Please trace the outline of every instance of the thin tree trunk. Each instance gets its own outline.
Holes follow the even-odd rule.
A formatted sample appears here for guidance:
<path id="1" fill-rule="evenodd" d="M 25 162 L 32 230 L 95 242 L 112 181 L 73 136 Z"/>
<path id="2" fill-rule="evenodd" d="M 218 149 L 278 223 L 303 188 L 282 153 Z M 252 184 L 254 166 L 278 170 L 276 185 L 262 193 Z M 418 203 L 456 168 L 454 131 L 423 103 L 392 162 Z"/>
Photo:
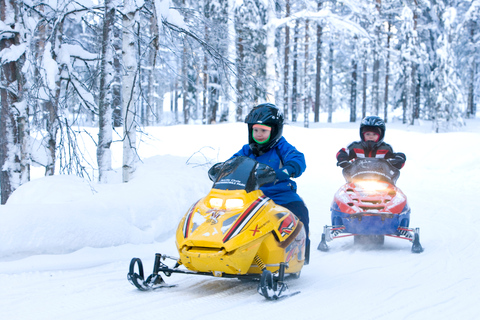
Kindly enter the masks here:
<path id="1" fill-rule="evenodd" d="M 183 102 L 184 120 L 184 124 L 188 124 L 190 117 L 190 107 L 188 103 L 188 76 L 187 72 L 188 70 L 187 65 L 188 61 L 187 54 L 187 43 L 185 39 L 183 41 L 182 66 L 182 92 Z"/>
<path id="2" fill-rule="evenodd" d="M 29 166 L 26 158 L 27 152 L 26 148 L 29 135 L 28 128 L 28 109 L 24 100 L 23 102 L 23 89 L 24 77 L 22 73 L 22 65 L 24 64 L 25 54 L 22 54 L 17 60 L 4 63 L 1 68 L 0 105 L 0 182 L 1 204 L 5 204 L 13 192 L 22 184 L 29 180 Z M 15 13 L 14 21 L 17 28 L 21 28 L 21 20 L 17 15 L 20 10 L 16 10 L 16 3 L 11 0 L 9 2 L 3 1 L 0 5 L 0 20 L 5 23 L 8 14 Z M 7 30 L 4 30 L 3 36 L 0 40 L 0 51 L 13 46 L 19 46 L 22 39 L 19 32 L 9 34 Z"/>
<path id="3" fill-rule="evenodd" d="M 111 152 L 110 148 L 112 141 L 113 121 L 111 84 L 113 80 L 113 48 L 112 46 L 113 28 L 115 16 L 115 8 L 110 0 L 105 0 L 104 5 L 104 17 L 102 41 L 102 57 L 100 71 L 100 86 L 99 109 L 99 132 L 97 148 L 97 161 L 99 173 L 99 182 L 104 183 L 108 183 L 108 174 L 112 171 L 111 160 Z"/>
<path id="4" fill-rule="evenodd" d="M 476 114 L 476 110 L 474 98 L 474 92 L 476 73 L 477 66 L 476 63 L 476 59 L 471 59 L 470 74 L 468 87 L 467 106 L 467 118 L 475 118 Z M 477 21 L 472 21 L 469 26 L 470 28 L 470 41 L 473 47 L 474 46 L 475 32 L 477 24 Z"/>
<path id="5" fill-rule="evenodd" d="M 242 120 L 244 101 L 243 102 L 244 94 L 244 85 L 240 75 L 241 75 L 242 63 L 245 57 L 243 44 L 243 40 L 240 36 L 237 39 L 237 58 L 236 62 L 237 72 L 237 79 L 236 83 L 237 95 L 236 120 L 237 122 L 241 122 Z"/>
<path id="6" fill-rule="evenodd" d="M 122 52 L 125 74 L 122 83 L 122 116 L 124 120 L 123 147 L 123 168 L 122 172 L 123 182 L 129 182 L 135 169 L 135 164 L 137 159 L 136 150 L 136 116 L 137 112 L 136 107 L 136 72 L 135 41 L 133 33 L 136 22 L 134 10 L 123 14 L 123 27 Z M 124 0 L 124 8 L 134 8 L 134 4 L 130 3 L 133 0 Z"/>
<path id="7" fill-rule="evenodd" d="M 316 49 L 316 66 L 315 89 L 315 97 L 314 118 L 314 122 L 319 122 L 319 118 L 321 102 L 321 77 L 322 55 L 322 34 L 323 32 L 322 27 L 318 21 L 317 24 L 317 33 L 316 38 L 317 42 Z M 318 0 L 317 5 L 317 10 L 320 11 L 322 6 L 323 0 Z"/>
<path id="8" fill-rule="evenodd" d="M 235 19 L 234 0 L 228 0 L 228 18 L 227 22 L 228 28 L 228 50 L 227 48 L 228 56 L 230 61 L 236 61 L 236 47 L 235 43 L 236 37 L 235 23 Z M 233 73 L 229 73 L 227 76 L 228 83 L 226 104 L 227 112 L 227 121 L 231 121 L 236 120 L 236 115 L 237 109 L 236 102 L 237 98 L 236 93 L 234 89 L 235 76 Z M 269 58 L 267 55 L 267 62 Z M 267 90 L 268 92 L 268 85 Z"/>
<path id="9" fill-rule="evenodd" d="M 386 124 L 388 121 L 388 110 L 389 88 L 390 56 L 390 51 L 391 29 L 391 24 L 390 22 L 391 16 L 388 22 L 387 20 L 388 27 L 387 34 L 387 53 L 385 70 L 385 82 L 384 103 L 384 120 Z"/>
<path id="10" fill-rule="evenodd" d="M 289 48 L 290 42 L 289 44 L 290 38 L 290 29 L 287 23 L 285 26 L 285 36 L 284 59 L 284 84 L 283 88 L 284 96 L 284 115 L 285 119 L 288 119 L 289 99 L 289 93 L 288 95 L 289 89 L 289 56 L 290 52 Z M 290 17 L 290 4 L 289 0 L 286 0 L 286 18 Z"/>
<path id="11" fill-rule="evenodd" d="M 328 105 L 328 123 L 332 123 L 333 111 L 333 70 L 334 56 L 333 41 L 330 41 L 329 48 L 329 84 Z"/>
<path id="12" fill-rule="evenodd" d="M 50 89 L 50 98 L 44 105 L 46 110 L 47 118 L 47 123 L 46 127 L 47 135 L 47 148 L 48 158 L 46 166 L 45 175 L 50 176 L 54 175 L 56 164 L 57 136 L 59 129 L 59 104 L 61 92 L 61 75 L 67 67 L 64 63 L 60 62 L 58 65 L 58 76 L 55 83 L 54 89 Z M 56 29 L 52 38 L 54 41 L 53 46 L 51 43 L 47 43 L 46 48 L 46 54 L 51 54 L 53 61 L 57 59 L 54 48 L 58 46 L 60 48 L 63 41 L 63 21 L 56 25 Z M 47 87 L 51 87 L 51 84 L 46 83 Z"/>
<path id="13" fill-rule="evenodd" d="M 363 78 L 362 95 L 363 93 L 362 100 L 362 119 L 366 117 L 367 107 L 366 108 L 367 94 L 367 60 L 366 51 L 365 53 L 363 63 Z"/>
<path id="14" fill-rule="evenodd" d="M 373 78 L 372 82 L 373 88 L 372 93 L 373 97 L 373 107 L 375 115 L 379 115 L 379 107 L 380 105 L 379 96 L 380 68 L 380 63 L 378 50 L 381 42 L 380 33 L 380 26 L 377 24 L 375 27 L 375 38 L 373 50 L 374 63 L 373 64 Z M 381 0 L 376 0 L 376 8 L 380 16 L 381 10 Z"/>
<path id="15" fill-rule="evenodd" d="M 417 63 L 412 59 L 411 66 L 411 78 L 410 91 L 406 93 L 410 95 L 409 101 L 411 102 L 411 111 L 412 111 L 410 124 L 414 126 L 414 122 L 419 116 L 419 110 L 417 110 L 416 100 L 417 78 Z M 413 16 L 414 26 L 413 24 L 414 35 L 416 34 L 417 24 L 417 8 L 418 4 L 416 3 L 416 5 L 413 11 Z M 414 45 L 418 44 L 418 40 L 416 36 L 414 36 Z"/>
<path id="16" fill-rule="evenodd" d="M 266 90 L 267 100 L 275 104 L 275 83 L 276 75 L 275 64 L 276 58 L 275 37 L 276 29 L 272 22 L 276 19 L 275 12 L 275 4 L 268 0 L 268 4 L 266 16 L 266 46 L 267 44 L 266 53 Z"/>
<path id="17" fill-rule="evenodd" d="M 294 33 L 294 41 L 293 56 L 292 89 L 292 122 L 296 122 L 298 110 L 297 111 L 298 97 L 298 90 L 297 86 L 298 76 L 298 43 L 299 23 L 299 19 L 297 19 L 295 24 Z"/>
<path id="18" fill-rule="evenodd" d="M 356 110 L 357 90 L 357 63 L 356 59 L 352 59 L 352 70 L 351 85 L 351 89 L 350 110 L 350 122 L 356 122 Z"/>
<path id="19" fill-rule="evenodd" d="M 178 85 L 179 81 L 178 78 L 179 77 L 175 78 L 174 93 L 174 118 L 175 124 L 177 124 L 179 123 L 178 116 L 178 108 L 179 92 Z"/>
<path id="20" fill-rule="evenodd" d="M 207 109 L 208 81 L 208 59 L 205 53 L 204 57 L 203 76 L 203 91 L 202 112 L 202 122 L 203 124 L 207 124 Z"/>
<path id="21" fill-rule="evenodd" d="M 152 47 L 149 54 L 149 62 L 150 66 L 148 78 L 149 78 L 148 89 L 149 96 L 148 97 L 148 103 L 150 111 L 149 114 L 153 114 L 153 120 L 148 122 L 148 125 L 156 124 L 160 123 L 162 116 L 161 108 L 159 108 L 160 103 L 158 97 L 162 97 L 162 93 L 159 87 L 156 83 L 155 73 L 156 61 L 157 54 L 159 47 L 159 41 L 158 22 L 154 9 L 154 13 L 150 20 L 150 31 L 153 38 L 152 43 Z"/>
<path id="22" fill-rule="evenodd" d="M 218 72 L 215 70 L 211 70 L 210 74 L 209 91 L 208 89 L 209 97 L 209 111 L 208 124 L 212 124 L 216 123 L 217 116 L 217 112 L 219 108 L 219 92 L 218 87 L 220 86 L 219 81 Z"/>
<path id="23" fill-rule="evenodd" d="M 309 72 L 308 66 L 309 56 L 309 21 L 308 18 L 305 22 L 305 51 L 304 55 L 305 59 L 304 68 L 304 81 L 306 84 L 304 87 L 304 92 L 303 96 L 304 100 L 304 127 L 307 128 L 309 127 L 309 106 L 311 99 L 310 84 L 308 72 Z"/>

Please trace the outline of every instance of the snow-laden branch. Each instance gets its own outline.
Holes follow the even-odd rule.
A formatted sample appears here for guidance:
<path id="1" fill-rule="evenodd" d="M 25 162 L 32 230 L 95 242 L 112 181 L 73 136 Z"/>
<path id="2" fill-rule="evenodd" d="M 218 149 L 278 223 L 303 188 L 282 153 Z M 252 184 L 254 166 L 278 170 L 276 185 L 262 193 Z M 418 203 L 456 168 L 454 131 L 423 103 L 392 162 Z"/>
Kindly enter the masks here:
<path id="1" fill-rule="evenodd" d="M 61 50 L 65 50 L 70 58 L 74 58 L 79 59 L 85 61 L 94 61 L 99 59 L 99 55 L 96 53 L 91 53 L 85 50 L 82 46 L 78 45 L 62 44 L 61 49 Z"/>
<path id="2" fill-rule="evenodd" d="M 274 19 L 269 23 L 274 25 L 275 28 L 279 28 L 293 21 L 300 19 L 308 19 L 312 21 L 323 21 L 330 24 L 331 27 L 338 30 L 347 30 L 355 34 L 360 35 L 366 38 L 370 38 L 369 33 L 362 27 L 356 23 L 351 20 L 351 16 L 347 16 L 343 17 L 333 13 L 328 9 L 323 9 L 317 12 L 313 12 L 308 10 L 303 10 L 295 13 L 287 17 L 280 19 Z M 269 25 L 266 25 L 265 28 L 269 28 Z"/>
<path id="3" fill-rule="evenodd" d="M 169 24 L 177 26 L 179 28 L 186 30 L 187 28 L 183 16 L 176 10 L 170 8 L 169 4 L 169 0 L 155 0 L 155 7 L 156 11 L 157 21 L 167 21 Z"/>
<path id="4" fill-rule="evenodd" d="M 13 61 L 17 61 L 25 52 L 27 47 L 26 43 L 22 43 L 19 45 L 13 45 L 0 51 L 0 60 L 1 64 L 5 64 Z"/>

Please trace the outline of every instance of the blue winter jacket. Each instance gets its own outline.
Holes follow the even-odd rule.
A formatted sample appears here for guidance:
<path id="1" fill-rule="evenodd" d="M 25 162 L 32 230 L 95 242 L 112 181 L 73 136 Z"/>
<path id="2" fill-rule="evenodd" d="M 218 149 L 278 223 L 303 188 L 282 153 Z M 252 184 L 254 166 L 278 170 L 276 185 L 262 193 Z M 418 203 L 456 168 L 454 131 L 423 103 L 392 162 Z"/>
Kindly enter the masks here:
<path id="1" fill-rule="evenodd" d="M 251 150 L 248 144 L 244 145 L 241 150 L 231 157 L 246 156 L 271 167 L 276 171 L 286 165 L 290 168 L 289 172 L 293 167 L 293 172 L 290 173 L 292 177 L 299 177 L 306 170 L 306 164 L 304 154 L 298 151 L 295 147 L 288 143 L 283 136 L 273 147 L 261 156 L 255 156 Z M 285 179 L 264 185 L 260 188 L 266 196 L 270 198 L 276 203 L 280 205 L 296 201 L 303 201 L 296 192 L 297 188 L 296 183 L 290 179 Z"/>

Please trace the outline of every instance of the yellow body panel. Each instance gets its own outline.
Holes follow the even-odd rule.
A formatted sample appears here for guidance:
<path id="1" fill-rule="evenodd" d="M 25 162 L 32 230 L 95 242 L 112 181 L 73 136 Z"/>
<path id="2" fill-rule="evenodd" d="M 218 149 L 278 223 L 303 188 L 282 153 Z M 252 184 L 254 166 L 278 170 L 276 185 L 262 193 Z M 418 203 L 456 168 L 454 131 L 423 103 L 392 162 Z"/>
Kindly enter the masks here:
<path id="1" fill-rule="evenodd" d="M 243 190 L 224 190 L 212 189 L 208 195 L 200 200 L 189 210 L 180 223 L 176 235 L 176 243 L 180 256 L 181 263 L 189 270 L 200 272 L 210 272 L 221 277 L 221 273 L 234 274 L 258 274 L 262 272 L 254 260 L 256 254 L 271 272 L 276 272 L 281 262 L 289 262 L 285 273 L 296 273 L 300 271 L 304 263 L 305 235 L 302 223 L 287 209 L 277 205 L 259 190 L 248 193 Z"/>

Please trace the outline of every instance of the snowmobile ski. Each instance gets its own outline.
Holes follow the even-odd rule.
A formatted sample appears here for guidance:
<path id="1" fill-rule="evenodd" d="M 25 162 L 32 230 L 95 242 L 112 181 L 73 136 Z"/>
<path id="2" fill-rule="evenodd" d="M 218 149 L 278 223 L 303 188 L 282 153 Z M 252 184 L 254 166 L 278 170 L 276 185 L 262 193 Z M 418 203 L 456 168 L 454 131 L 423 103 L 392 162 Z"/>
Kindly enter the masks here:
<path id="1" fill-rule="evenodd" d="M 285 275 L 285 264 L 281 262 L 280 266 L 279 275 L 275 277 L 270 270 L 264 269 L 261 276 L 257 291 L 260 295 L 264 296 L 268 300 L 277 300 L 292 296 L 300 293 L 300 291 L 291 292 L 286 284 L 283 280 Z"/>
<path id="2" fill-rule="evenodd" d="M 160 259 L 160 257 L 156 255 L 156 261 L 154 269 L 154 273 L 149 276 L 145 281 L 144 277 L 143 264 L 139 258 L 133 258 L 130 264 L 129 273 L 127 274 L 127 278 L 131 284 L 138 288 L 139 290 L 144 291 L 156 290 L 158 289 L 175 287 L 177 285 L 170 285 L 166 284 L 162 277 L 157 273 L 158 265 L 157 258 Z M 138 267 L 139 274 L 135 272 L 135 266 L 139 266 Z"/>

